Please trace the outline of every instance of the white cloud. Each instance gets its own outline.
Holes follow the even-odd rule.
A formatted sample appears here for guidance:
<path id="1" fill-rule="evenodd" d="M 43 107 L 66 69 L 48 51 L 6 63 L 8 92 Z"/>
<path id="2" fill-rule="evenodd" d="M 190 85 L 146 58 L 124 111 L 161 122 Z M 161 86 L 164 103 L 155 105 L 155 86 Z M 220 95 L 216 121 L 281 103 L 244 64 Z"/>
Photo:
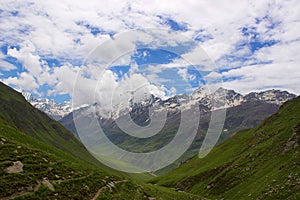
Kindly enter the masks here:
<path id="1" fill-rule="evenodd" d="M 17 69 L 15 68 L 17 67 L 12 64 L 3 60 L 0 60 L 0 70 L 7 71 L 11 71 L 9 70 Z"/>
<path id="2" fill-rule="evenodd" d="M 6 57 L 0 50 L 0 70 L 7 71 L 13 70 L 17 68 L 17 67 L 10 63 L 4 60 L 2 60 Z"/>
<path id="3" fill-rule="evenodd" d="M 100 107 L 98 111 L 100 112 L 102 116 L 107 116 L 110 112 L 112 110 L 116 112 L 123 108 L 127 107 L 131 103 L 138 102 L 145 99 L 149 98 L 150 94 L 163 98 L 165 97 L 165 87 L 160 87 L 150 83 L 147 78 L 140 74 L 133 74 L 128 76 L 122 77 L 124 78 L 117 82 L 117 76 L 113 72 L 109 70 L 105 70 L 97 79 L 91 79 L 85 78 L 83 72 L 79 72 L 76 83 L 74 88 L 67 88 L 68 89 L 72 89 L 73 100 L 73 107 L 78 107 L 84 104 L 91 104 L 96 102 Z M 66 90 L 66 88 L 60 88 L 63 90 Z M 68 86 L 73 86 L 73 83 Z"/>
<path id="4" fill-rule="evenodd" d="M 271 64 L 251 66 L 247 66 L 237 69 L 231 70 L 228 72 L 221 73 L 225 78 L 238 77 L 235 80 L 229 81 L 223 83 L 225 87 L 236 90 L 242 93 L 247 93 L 252 91 L 268 89 L 275 88 L 288 90 L 297 94 L 300 93 L 299 85 L 299 81 L 300 73 L 298 64 L 290 62 L 292 63 L 285 63 L 285 65 L 280 64 Z"/>
<path id="5" fill-rule="evenodd" d="M 202 64 L 202 70 L 213 68 L 206 54 L 213 61 L 217 61 L 219 68 L 225 68 L 229 71 L 222 74 L 226 79 L 240 75 L 240 79 L 224 83 L 229 87 L 235 87 L 242 91 L 274 86 L 282 87 L 299 93 L 295 85 L 299 85 L 300 78 L 296 72 L 299 64 L 299 28 L 300 12 L 292 12 L 300 9 L 300 5 L 297 0 L 275 2 L 271 1 L 258 1 L 236 0 L 228 2 L 219 0 L 211 2 L 202 0 L 180 1 L 153 0 L 139 1 L 125 1 L 121 0 L 105 1 L 89 1 L 83 2 L 79 0 L 55 1 L 31 1 L 14 2 L 7 0 L 3 0 L 0 6 L 1 11 L 0 18 L 0 45 L 20 46 L 9 50 L 7 54 L 16 58 L 23 63 L 26 73 L 20 72 L 17 77 L 10 77 L 5 81 L 16 85 L 35 89 L 44 84 L 48 84 L 53 87 L 47 94 L 54 94 L 71 93 L 75 77 L 80 68 L 78 62 L 83 61 L 90 52 L 102 43 L 102 46 L 95 55 L 101 56 L 105 63 L 116 58 L 121 52 L 133 50 L 138 42 L 155 46 L 163 45 L 170 46 L 176 46 L 178 42 L 183 43 L 187 41 L 189 37 L 196 37 L 200 30 L 212 37 L 183 55 L 181 59 L 174 60 L 172 63 L 155 66 L 153 73 L 168 68 L 187 66 L 186 61 L 195 65 Z M 151 43 L 153 38 L 142 34 L 134 37 L 127 36 L 115 41 L 118 45 L 114 49 L 104 43 L 111 37 L 111 33 L 119 34 L 131 29 L 162 28 L 170 30 L 169 24 L 164 24 L 159 16 L 172 19 L 180 23 L 187 23 L 188 30 L 183 33 L 187 38 L 175 33 L 165 41 L 158 39 Z M 237 45 L 251 40 L 250 36 L 244 36 L 240 30 L 244 27 L 255 27 L 261 41 L 271 40 L 278 41 L 276 45 L 262 48 L 252 55 L 249 44 L 237 50 Z M 92 76 L 82 88 L 82 92 L 93 90 L 96 79 L 106 67 L 86 62 L 86 68 Z M 64 66 L 52 67 L 46 66 L 44 58 L 57 58 Z M 6 62 L 0 56 L 0 68 L 3 72 L 17 68 Z M 224 55 L 233 55 L 241 58 L 248 57 L 249 61 L 223 59 Z M 131 62 L 130 57 L 124 55 L 122 59 L 117 60 L 118 64 L 127 64 Z M 91 33 L 91 26 L 100 31 L 96 36 Z M 280 79 L 276 73 L 280 71 L 285 75 Z M 148 78 L 154 79 L 158 77 L 148 73 Z M 263 61 L 268 61 L 273 64 L 258 64 Z M 10 11 L 19 11 L 15 17 Z M 35 80 L 30 85 L 28 80 Z M 261 69 L 265 73 L 257 73 Z M 237 70 L 231 68 L 243 67 Z M 184 77 L 184 71 L 180 71 Z"/>
<path id="6" fill-rule="evenodd" d="M 36 77 L 38 77 L 43 71 L 43 65 L 42 67 L 40 61 L 40 57 L 41 56 L 37 55 L 32 54 L 35 52 L 35 48 L 31 43 L 27 43 L 23 45 L 20 50 L 15 49 L 17 48 L 10 49 L 9 47 L 7 54 L 8 55 L 16 58 L 23 63 L 23 67 L 32 75 Z"/>
<path id="7" fill-rule="evenodd" d="M 11 84 L 17 87 L 16 88 L 16 89 L 23 90 L 23 89 L 26 90 L 31 91 L 36 94 L 40 94 L 37 91 L 37 90 L 39 87 L 39 86 L 36 82 L 33 76 L 28 73 L 24 72 L 21 72 L 18 77 L 10 77 L 4 80 L 1 80 L 6 84 Z"/>

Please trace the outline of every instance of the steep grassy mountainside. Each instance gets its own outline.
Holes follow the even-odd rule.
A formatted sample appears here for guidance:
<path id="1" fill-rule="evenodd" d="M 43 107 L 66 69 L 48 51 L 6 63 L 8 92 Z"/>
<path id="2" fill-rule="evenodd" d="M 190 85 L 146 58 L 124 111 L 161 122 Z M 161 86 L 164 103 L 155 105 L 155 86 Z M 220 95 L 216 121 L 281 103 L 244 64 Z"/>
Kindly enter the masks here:
<path id="1" fill-rule="evenodd" d="M 224 125 L 223 131 L 219 139 L 219 144 L 225 140 L 233 134 L 233 133 L 238 131 L 255 127 L 257 125 L 267 117 L 274 113 L 278 110 L 280 106 L 275 104 L 268 103 L 261 101 L 254 102 L 247 102 L 237 106 L 233 107 L 227 109 L 226 113 L 226 117 Z M 191 146 L 186 153 L 182 155 L 180 159 L 168 166 L 156 172 L 157 175 L 162 175 L 176 168 L 188 160 L 195 156 L 198 152 L 201 146 L 203 140 L 208 128 L 210 119 L 210 112 L 201 114 L 201 119 L 199 125 L 198 133 L 196 136 L 194 141 Z"/>
<path id="2" fill-rule="evenodd" d="M 191 160 L 173 171 L 150 182 L 161 185 L 176 188 L 206 197 L 216 199 L 300 199 L 300 146 L 300 97 L 285 103 L 277 113 L 267 118 L 258 126 L 252 129 L 241 131 L 233 135 L 223 143 L 214 148 L 205 158 L 201 159 L 195 157 Z"/>
<path id="3" fill-rule="evenodd" d="M 0 156 L 0 199 L 79 199 L 149 199 L 153 198 L 160 199 L 201 199 L 196 195 L 185 193 L 179 193 L 171 189 L 161 187 L 143 183 L 132 178 L 128 175 L 120 173 L 105 167 L 92 157 L 84 147 L 73 135 L 58 123 L 36 109 L 26 102 L 22 95 L 10 88 L 0 83 Z"/>
<path id="4" fill-rule="evenodd" d="M 59 149 L 69 153 L 79 158 L 91 163 L 97 163 L 97 160 L 94 159 L 85 148 L 80 141 L 75 138 L 72 133 L 65 129 L 61 124 L 54 120 L 50 118 L 44 113 L 35 108 L 25 100 L 23 96 L 19 93 L 0 82 L 0 119 L 3 123 L 13 127 L 18 130 L 27 134 L 41 141 L 51 145 Z"/>
<path id="5" fill-rule="evenodd" d="M 34 138 L 0 121 L 0 199 L 52 199 L 103 199 L 143 199 L 147 200 L 152 197 L 159 199 L 202 199 L 195 195 L 184 193 L 178 193 L 176 191 L 135 181 L 126 176 L 104 171 L 95 166 L 89 164 L 49 145 Z"/>

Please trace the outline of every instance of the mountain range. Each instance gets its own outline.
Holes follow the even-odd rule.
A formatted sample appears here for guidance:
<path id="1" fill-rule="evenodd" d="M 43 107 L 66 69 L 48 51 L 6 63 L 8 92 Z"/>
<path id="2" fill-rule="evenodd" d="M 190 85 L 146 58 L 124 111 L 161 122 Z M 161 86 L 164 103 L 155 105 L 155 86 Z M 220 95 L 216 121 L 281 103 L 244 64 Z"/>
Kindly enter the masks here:
<path id="1" fill-rule="evenodd" d="M 228 108 L 240 105 L 246 102 L 262 101 L 266 103 L 270 103 L 280 105 L 286 101 L 295 97 L 295 95 L 290 93 L 286 91 L 274 90 L 268 90 L 260 92 L 252 92 L 246 95 L 242 95 L 238 93 L 233 90 L 229 90 L 221 88 L 212 93 L 205 87 L 200 87 L 190 94 L 186 94 L 176 95 L 165 100 L 154 96 L 155 95 L 150 95 L 150 98 L 142 100 L 142 101 L 129 104 L 129 107 L 119 107 L 118 110 L 114 110 L 107 118 L 112 117 L 110 118 L 116 119 L 121 115 L 129 110 L 136 110 L 151 106 L 157 110 L 168 109 L 174 110 L 175 109 L 188 109 L 197 103 L 201 106 L 201 111 L 209 111 L 213 109 Z M 62 103 L 58 103 L 51 99 L 34 97 L 31 93 L 25 91 L 21 91 L 26 100 L 30 103 L 35 107 L 44 112 L 54 119 L 59 120 L 67 115 L 73 111 L 70 101 L 66 101 Z M 224 96 L 224 103 L 219 107 L 217 103 L 215 107 L 216 108 L 212 108 L 214 99 L 221 97 L 219 96 Z"/>
<path id="2" fill-rule="evenodd" d="M 140 102 L 130 104 L 130 107 L 119 110 L 112 113 L 108 116 L 101 116 L 97 111 L 98 120 L 107 137 L 116 145 L 129 151 L 136 152 L 149 152 L 157 150 L 169 143 L 177 132 L 181 118 L 181 112 L 193 112 L 195 106 L 199 106 L 200 114 L 199 128 L 194 140 L 187 152 L 171 165 L 155 173 L 162 174 L 171 170 L 177 167 L 182 163 L 194 156 L 198 151 L 207 132 L 211 118 L 212 111 L 219 109 L 226 109 L 226 116 L 222 133 L 219 139 L 219 143 L 223 141 L 233 133 L 237 131 L 253 127 L 257 125 L 264 119 L 278 110 L 281 104 L 288 100 L 297 97 L 285 91 L 275 90 L 271 90 L 255 93 L 250 93 L 244 96 L 232 90 L 221 88 L 210 94 L 205 88 L 199 88 L 189 95 L 177 95 L 165 100 L 159 98 L 152 95 L 147 99 Z M 122 131 L 115 121 L 125 118 L 123 115 L 128 110 L 133 121 L 140 126 L 146 126 L 150 123 L 149 112 L 151 108 L 157 113 L 166 111 L 168 113 L 166 122 L 163 128 L 156 135 L 146 138 L 139 138 L 133 137 Z M 95 104 L 76 110 L 59 120 L 66 128 L 73 132 L 76 137 L 80 138 L 75 125 L 74 119 L 81 121 L 86 120 L 92 120 L 94 117 L 93 112 L 98 109 L 101 114 L 101 108 L 99 108 L 99 104 Z M 222 104 L 220 96 L 224 96 Z"/>
<path id="3" fill-rule="evenodd" d="M 188 150 L 174 163 L 156 172 L 158 174 L 163 174 L 177 167 L 191 158 L 196 155 L 202 143 L 208 129 L 211 118 L 212 111 L 220 109 L 226 109 L 226 116 L 222 133 L 219 139 L 219 143 L 225 140 L 233 133 L 237 131 L 253 127 L 259 124 L 263 119 L 276 112 L 283 103 L 297 96 L 286 91 L 274 90 L 269 90 L 258 92 L 253 92 L 243 95 L 231 90 L 220 88 L 213 92 L 204 87 L 200 87 L 190 94 L 176 95 L 167 99 L 162 99 L 152 95 L 148 98 L 135 103 L 130 99 L 123 105 L 129 105 L 129 107 L 118 107 L 118 110 L 114 110 L 108 115 L 101 115 L 101 108 L 99 103 L 97 103 L 72 111 L 69 101 L 61 104 L 45 98 L 35 98 L 28 93 L 22 92 L 23 96 L 35 107 L 45 112 L 51 117 L 57 120 L 74 134 L 80 140 L 74 121 L 74 117 L 80 121 L 87 117 L 94 118 L 92 114 L 96 109 L 100 125 L 107 136 L 115 145 L 132 152 L 149 152 L 157 150 L 169 143 L 172 139 L 177 131 L 181 120 L 181 112 L 186 111 L 193 111 L 197 105 L 201 114 L 197 134 Z M 154 136 L 147 138 L 136 138 L 129 135 L 119 128 L 116 121 L 122 119 L 128 111 L 132 119 L 135 123 L 141 126 L 146 126 L 150 123 L 149 112 L 151 108 L 155 113 L 168 112 L 166 123 L 161 131 Z"/>
<path id="4" fill-rule="evenodd" d="M 300 199 L 300 184 L 299 173 L 300 157 L 299 153 L 300 141 L 300 97 L 294 98 L 280 105 L 288 94 L 284 92 L 277 92 L 276 98 L 268 98 L 269 102 L 259 99 L 268 95 L 256 93 L 250 97 L 256 99 L 228 108 L 225 126 L 234 127 L 224 132 L 224 138 L 206 157 L 201 158 L 197 155 L 181 163 L 173 170 L 174 166 L 162 172 L 160 176 L 153 178 L 152 174 L 128 174 L 116 171 L 105 166 L 95 159 L 85 148 L 82 143 L 60 124 L 29 104 L 22 95 L 4 84 L 0 83 L 0 181 L 0 199 L 141 199 L 145 200 L 164 199 L 271 199 Z M 114 128 L 107 135 L 120 146 L 124 145 L 123 137 L 114 125 L 114 119 L 99 118 L 99 122 L 108 127 Z M 160 137 L 165 138 L 175 130 L 174 124 L 181 114 L 175 110 L 172 110 L 163 132 Z M 132 117 L 138 123 L 143 124 L 146 117 L 145 106 L 137 106 L 132 110 Z M 260 121 L 261 116 L 267 114 L 272 108 L 275 113 Z M 235 132 L 236 127 L 241 127 L 254 126 L 253 128 Z M 202 110 L 203 118 L 209 118 L 211 111 Z M 75 111 L 81 114 L 89 109 L 85 107 Z M 142 145 L 150 149 L 149 143 L 157 147 L 153 141 Z M 172 99 L 165 105 L 171 105 Z M 134 145 L 135 151 L 140 150 Z M 270 95 L 274 97 L 274 90 Z M 207 122 L 201 121 L 200 125 Z M 73 115 L 69 114 L 66 118 Z"/>

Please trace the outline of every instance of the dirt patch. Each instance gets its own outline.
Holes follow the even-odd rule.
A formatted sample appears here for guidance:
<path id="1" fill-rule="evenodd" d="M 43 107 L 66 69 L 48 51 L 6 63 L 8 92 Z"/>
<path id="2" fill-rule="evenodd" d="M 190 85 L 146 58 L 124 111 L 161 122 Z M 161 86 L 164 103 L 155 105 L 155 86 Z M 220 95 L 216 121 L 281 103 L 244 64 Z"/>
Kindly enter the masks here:
<path id="1" fill-rule="evenodd" d="M 127 180 L 120 180 L 118 181 L 114 181 L 110 182 L 107 184 L 106 185 L 106 186 L 101 187 L 96 193 L 92 199 L 92 200 L 96 200 L 100 195 L 102 191 L 107 189 L 112 190 L 112 188 L 114 188 L 116 184 L 120 183 L 127 182 Z"/>

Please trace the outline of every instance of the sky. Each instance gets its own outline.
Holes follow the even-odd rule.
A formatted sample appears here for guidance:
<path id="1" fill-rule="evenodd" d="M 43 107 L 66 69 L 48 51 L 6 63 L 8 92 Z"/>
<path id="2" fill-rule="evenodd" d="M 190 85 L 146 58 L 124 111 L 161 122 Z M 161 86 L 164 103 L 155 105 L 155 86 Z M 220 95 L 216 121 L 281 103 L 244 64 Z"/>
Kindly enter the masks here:
<path id="1" fill-rule="evenodd" d="M 218 0 L 214 1 L 193 0 L 179 1 L 154 0 L 136 1 L 117 0 L 107 1 L 100 0 L 32 1 L 20 1 L 2 0 L 0 6 L 0 81 L 18 90 L 24 90 L 37 96 L 50 98 L 60 102 L 72 99 L 75 95 L 85 97 L 78 100 L 78 104 L 90 104 L 97 98 L 102 102 L 114 95 L 121 99 L 121 94 L 132 91 L 140 91 L 142 97 L 146 90 L 155 96 L 166 97 L 181 93 L 188 93 L 200 86 L 210 83 L 221 82 L 224 88 L 232 89 L 243 94 L 254 91 L 273 89 L 285 90 L 300 95 L 300 89 L 300 38 L 299 34 L 300 20 L 300 5 L 297 0 L 275 1 L 264 0 L 260 1 L 233 0 L 229 1 Z"/>

